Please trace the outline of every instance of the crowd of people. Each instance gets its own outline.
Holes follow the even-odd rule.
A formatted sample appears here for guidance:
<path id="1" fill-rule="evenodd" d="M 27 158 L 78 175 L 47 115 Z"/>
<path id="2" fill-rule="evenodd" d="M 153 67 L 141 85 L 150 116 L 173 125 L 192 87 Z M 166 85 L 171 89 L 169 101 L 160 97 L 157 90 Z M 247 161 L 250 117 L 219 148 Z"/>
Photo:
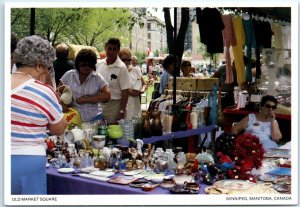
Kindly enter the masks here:
<path id="1" fill-rule="evenodd" d="M 121 119 L 141 118 L 141 94 L 147 90 L 148 84 L 144 79 L 140 70 L 137 66 L 137 58 L 133 57 L 129 48 L 121 48 L 120 40 L 116 38 L 110 38 L 105 44 L 105 53 L 103 58 L 99 61 L 95 52 L 89 49 L 83 49 L 78 52 L 74 62 L 68 59 L 69 47 L 64 43 L 59 44 L 54 48 L 47 40 L 35 35 L 18 40 L 16 36 L 12 34 L 11 49 L 11 81 L 12 85 L 11 92 L 11 111 L 12 123 L 11 140 L 12 144 L 11 165 L 12 178 L 11 189 L 11 194 L 46 194 L 46 159 L 45 140 L 48 133 L 59 136 L 63 134 L 68 124 L 67 120 L 64 115 L 74 109 L 82 122 L 91 122 L 104 119 L 110 124 L 115 124 Z M 27 166 L 25 172 L 23 166 Z"/>
<path id="2" fill-rule="evenodd" d="M 72 109 L 77 110 L 83 122 L 91 122 L 104 119 L 110 124 L 115 124 L 121 119 L 141 118 L 141 95 L 147 90 L 149 82 L 144 79 L 141 70 L 137 66 L 137 58 L 133 56 L 129 48 L 122 47 L 119 38 L 109 38 L 105 44 L 105 54 L 101 60 L 97 60 L 97 54 L 89 49 L 82 49 L 76 56 L 74 63 L 68 59 L 69 48 L 65 43 L 58 44 L 55 49 L 49 42 L 41 37 L 34 35 L 18 40 L 12 37 L 11 55 L 12 59 L 11 72 L 11 143 L 12 148 L 11 155 L 11 194 L 46 194 L 46 159 L 45 140 L 48 132 L 53 135 L 63 135 L 68 123 L 63 114 Z M 277 104 L 276 99 L 268 96 L 261 103 L 262 111 L 258 114 L 247 117 L 233 127 L 233 132 L 237 133 L 244 129 L 256 132 L 257 124 L 268 130 L 264 135 L 262 139 L 268 147 L 274 147 L 274 142 L 267 137 L 277 141 L 282 137 L 273 110 Z M 162 65 L 164 69 L 160 77 L 159 94 L 162 94 L 168 85 L 168 81 L 174 70 L 175 55 L 169 55 L 164 60 Z M 183 61 L 181 65 L 181 72 L 183 77 L 190 77 L 192 72 L 191 62 Z"/>

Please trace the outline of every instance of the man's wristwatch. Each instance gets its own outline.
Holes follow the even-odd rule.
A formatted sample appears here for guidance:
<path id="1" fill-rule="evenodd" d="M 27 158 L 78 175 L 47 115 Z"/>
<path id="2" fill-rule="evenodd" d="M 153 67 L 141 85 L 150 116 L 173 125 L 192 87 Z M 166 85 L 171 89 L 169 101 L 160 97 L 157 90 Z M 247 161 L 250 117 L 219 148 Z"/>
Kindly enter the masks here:
<path id="1" fill-rule="evenodd" d="M 119 113 L 123 114 L 124 112 L 124 110 L 120 110 Z"/>

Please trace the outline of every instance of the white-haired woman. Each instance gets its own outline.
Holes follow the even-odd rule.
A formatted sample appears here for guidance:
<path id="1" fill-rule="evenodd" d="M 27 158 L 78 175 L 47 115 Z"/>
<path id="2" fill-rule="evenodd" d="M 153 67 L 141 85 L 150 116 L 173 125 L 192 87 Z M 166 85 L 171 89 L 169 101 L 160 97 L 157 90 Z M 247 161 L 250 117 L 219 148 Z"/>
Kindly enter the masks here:
<path id="1" fill-rule="evenodd" d="M 46 155 L 45 140 L 47 136 L 46 131 L 48 129 L 52 135 L 60 135 L 64 133 L 67 123 L 63 116 L 62 109 L 52 87 L 46 84 L 47 77 L 53 61 L 55 57 L 55 53 L 54 49 L 48 41 L 36 35 L 23 38 L 19 41 L 13 55 L 17 70 L 11 74 L 11 194 L 47 194 L 46 175 Z"/>

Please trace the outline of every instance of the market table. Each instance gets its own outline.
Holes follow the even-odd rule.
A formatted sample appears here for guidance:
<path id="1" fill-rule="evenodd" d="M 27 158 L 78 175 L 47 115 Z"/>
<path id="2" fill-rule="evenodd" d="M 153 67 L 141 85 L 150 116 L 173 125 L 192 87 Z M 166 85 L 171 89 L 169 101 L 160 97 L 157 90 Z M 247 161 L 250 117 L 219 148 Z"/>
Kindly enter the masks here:
<path id="1" fill-rule="evenodd" d="M 171 194 L 168 189 L 163 188 L 159 186 L 154 189 L 154 190 L 146 192 L 139 188 L 130 187 L 129 185 L 119 185 L 101 181 L 93 180 L 77 176 L 72 176 L 72 174 L 67 174 L 59 173 L 56 168 L 50 167 L 47 170 L 47 187 L 48 195 L 71 195 L 78 194 L 84 195 L 91 194 L 152 194 L 150 195 L 157 194 Z M 208 186 L 202 183 L 199 190 L 199 194 L 204 194 L 204 189 Z M 120 175 L 119 173 L 114 176 Z"/>
<path id="2" fill-rule="evenodd" d="M 172 133 L 165 134 L 161 136 L 154 136 L 147 138 L 143 138 L 143 144 L 147 144 L 154 143 L 158 141 L 162 141 L 190 137 L 195 136 L 192 138 L 198 138 L 196 135 L 211 133 L 212 150 L 214 151 L 215 149 L 215 137 L 216 133 L 217 125 L 209 125 L 207 126 L 202 126 L 196 129 L 188 129 L 184 131 L 170 132 Z"/>
<path id="3" fill-rule="evenodd" d="M 181 138 L 188 137 L 196 135 L 204 134 L 205 133 L 212 132 L 218 127 L 215 125 L 211 125 L 207 126 L 203 126 L 196 129 L 190 129 L 183 131 L 172 132 L 161 136 L 153 136 L 148 138 L 144 138 L 142 139 L 144 144 L 154 143 L 155 142 L 165 140 L 176 139 Z M 211 140 L 214 141 L 214 140 L 215 139 Z"/>

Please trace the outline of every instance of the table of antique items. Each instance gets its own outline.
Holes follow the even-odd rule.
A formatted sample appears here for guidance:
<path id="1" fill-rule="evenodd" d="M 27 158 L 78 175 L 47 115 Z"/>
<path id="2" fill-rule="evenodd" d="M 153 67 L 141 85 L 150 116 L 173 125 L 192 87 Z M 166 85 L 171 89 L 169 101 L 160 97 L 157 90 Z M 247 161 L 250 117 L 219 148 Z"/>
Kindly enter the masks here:
<path id="1" fill-rule="evenodd" d="M 142 186 L 137 184 L 135 186 L 132 184 L 118 184 L 110 183 L 106 181 L 99 181 L 92 178 L 83 177 L 69 173 L 59 173 L 57 169 L 50 166 L 47 170 L 47 190 L 49 195 L 54 194 L 68 195 L 75 194 L 84 194 L 82 195 L 91 194 L 152 194 L 170 194 L 170 191 L 165 187 L 158 186 L 148 191 L 142 188 Z M 121 173 L 116 173 L 114 176 L 110 177 L 112 179 L 118 177 L 122 177 L 125 179 L 136 179 L 131 176 L 126 176 Z M 149 184 L 153 185 L 158 184 L 144 179 L 138 179 L 142 182 L 139 184 Z M 202 183 L 197 194 L 204 194 L 204 189 L 208 186 Z"/>
<path id="2" fill-rule="evenodd" d="M 257 137 L 250 134 L 244 134 L 237 136 L 223 134 L 217 138 L 215 137 L 217 125 L 202 125 L 193 129 L 188 129 L 181 131 L 164 131 L 159 134 L 149 134 L 143 138 L 136 137 L 135 132 L 135 121 L 122 120 L 116 125 L 107 125 L 105 120 L 98 123 L 82 123 L 81 127 L 70 127 L 61 137 L 51 136 L 46 140 L 47 148 L 47 184 L 48 194 L 64 195 L 79 194 L 223 194 L 246 193 L 291 193 L 291 173 L 290 148 L 288 144 L 281 148 L 265 152 Z M 158 141 L 172 140 L 187 137 L 193 137 L 197 140 L 197 135 L 211 133 L 211 148 L 198 148 L 197 152 L 186 152 L 179 147 L 165 149 L 157 145 Z"/>

